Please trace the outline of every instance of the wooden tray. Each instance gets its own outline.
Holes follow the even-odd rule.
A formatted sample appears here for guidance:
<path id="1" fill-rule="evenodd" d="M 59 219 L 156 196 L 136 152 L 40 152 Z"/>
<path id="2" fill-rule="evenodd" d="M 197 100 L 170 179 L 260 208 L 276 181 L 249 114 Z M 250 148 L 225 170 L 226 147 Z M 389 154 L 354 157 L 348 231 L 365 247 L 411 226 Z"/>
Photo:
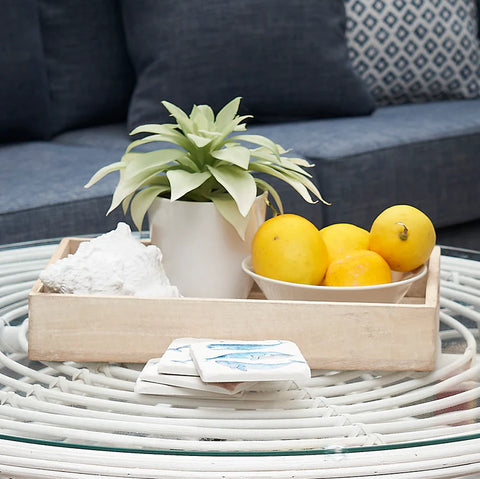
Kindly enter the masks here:
<path id="1" fill-rule="evenodd" d="M 400 304 L 289 301 L 266 300 L 255 287 L 247 300 L 190 298 L 150 299 L 121 296 L 79 295 L 45 293 L 40 279 L 36 282 L 29 295 L 29 357 L 33 360 L 96 362 L 122 362 L 143 363 L 151 358 L 161 356 L 173 339 L 184 337 L 255 340 L 286 339 L 296 342 L 312 369 L 363 370 L 412 370 L 425 371 L 434 369 L 438 345 L 439 276 L 440 248 L 436 246 L 430 257 L 427 276 L 413 285 Z M 64 237 L 50 262 L 75 252 L 81 239 Z"/>

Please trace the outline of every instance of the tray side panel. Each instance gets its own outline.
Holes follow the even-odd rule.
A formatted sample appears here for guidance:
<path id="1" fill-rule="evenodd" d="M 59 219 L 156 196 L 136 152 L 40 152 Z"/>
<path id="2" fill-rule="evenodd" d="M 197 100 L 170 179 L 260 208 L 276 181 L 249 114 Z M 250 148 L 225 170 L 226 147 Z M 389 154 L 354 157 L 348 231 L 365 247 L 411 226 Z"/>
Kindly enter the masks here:
<path id="1" fill-rule="evenodd" d="M 396 305 L 395 309 L 371 304 L 294 303 L 266 301 L 161 300 L 98 298 L 46 295 L 32 299 L 32 307 L 35 311 L 30 323 L 29 344 L 30 359 L 123 362 L 144 362 L 153 357 L 161 356 L 173 339 L 184 337 L 257 340 L 272 339 L 288 339 L 297 343 L 312 369 L 325 369 L 429 370 L 434 366 L 436 335 L 435 309 L 419 305 Z"/>

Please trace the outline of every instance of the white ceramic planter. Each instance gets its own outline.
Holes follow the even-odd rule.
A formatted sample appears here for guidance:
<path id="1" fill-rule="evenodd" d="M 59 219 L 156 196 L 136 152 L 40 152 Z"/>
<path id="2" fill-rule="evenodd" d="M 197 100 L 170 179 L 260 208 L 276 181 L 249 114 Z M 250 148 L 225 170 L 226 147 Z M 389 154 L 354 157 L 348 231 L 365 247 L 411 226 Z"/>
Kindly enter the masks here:
<path id="1" fill-rule="evenodd" d="M 256 231 L 265 219 L 266 205 L 263 194 L 254 203 L 245 241 L 240 238 L 235 230 L 218 212 L 212 202 L 200 202 L 172 201 L 162 198 L 156 198 L 148 211 L 151 241 L 162 249 L 165 270 L 171 282 L 177 286 L 184 297 L 235 298 L 246 298 L 252 286 L 252 280 L 241 268 L 242 259 L 250 254 L 251 242 Z"/>

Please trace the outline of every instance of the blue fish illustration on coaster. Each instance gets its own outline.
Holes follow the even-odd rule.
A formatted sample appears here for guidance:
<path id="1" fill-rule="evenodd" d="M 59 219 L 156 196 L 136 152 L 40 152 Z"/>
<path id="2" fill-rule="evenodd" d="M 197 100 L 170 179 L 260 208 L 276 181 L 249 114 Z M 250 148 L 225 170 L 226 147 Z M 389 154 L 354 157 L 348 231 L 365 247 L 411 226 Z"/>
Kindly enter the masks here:
<path id="1" fill-rule="evenodd" d="M 229 350 L 244 351 L 248 350 L 274 347 L 281 345 L 284 341 L 266 341 L 262 343 L 260 342 L 253 343 L 249 342 L 242 342 L 227 342 L 211 343 L 207 345 L 208 349 L 215 350 Z"/>
<path id="2" fill-rule="evenodd" d="M 190 354 L 190 346 L 192 343 L 199 342 L 212 341 L 207 339 L 189 338 L 179 338 L 172 341 L 163 355 L 158 362 L 158 372 L 166 374 L 177 374 L 191 376 L 199 376 Z"/>
<path id="3" fill-rule="evenodd" d="M 287 366 L 293 363 L 298 363 L 303 364 L 303 361 L 290 361 L 282 363 L 264 363 L 252 362 L 248 363 L 236 361 L 224 360 L 216 360 L 215 363 L 221 365 L 226 366 L 232 369 L 237 369 L 243 371 L 256 370 L 269 371 L 273 369 L 282 368 Z"/>
<path id="4" fill-rule="evenodd" d="M 294 355 L 286 353 L 274 351 L 269 352 L 259 351 L 244 351 L 236 353 L 228 353 L 206 359 L 209 360 L 215 360 L 217 363 L 219 359 L 229 360 L 233 359 L 250 360 L 258 360 L 266 358 L 284 358 L 291 357 Z"/>
<path id="5" fill-rule="evenodd" d="M 295 343 L 286 340 L 252 341 L 225 341 L 212 342 L 204 341 L 192 343 L 190 347 L 190 353 L 201 379 L 206 382 L 220 382 L 237 381 L 241 382 L 256 381 L 284 381 L 292 380 L 302 381 L 310 378 L 311 374 L 309 366 Z M 213 350 L 217 354 L 212 354 Z"/>

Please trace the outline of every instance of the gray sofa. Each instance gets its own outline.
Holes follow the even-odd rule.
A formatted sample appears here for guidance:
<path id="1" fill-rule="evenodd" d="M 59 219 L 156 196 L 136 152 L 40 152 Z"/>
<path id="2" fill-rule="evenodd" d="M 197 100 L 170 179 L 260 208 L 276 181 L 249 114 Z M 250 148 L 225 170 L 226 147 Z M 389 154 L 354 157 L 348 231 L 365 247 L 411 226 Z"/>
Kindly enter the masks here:
<path id="1" fill-rule="evenodd" d="M 247 0 L 237 5 L 234 20 L 222 11 L 230 0 L 176 2 L 164 0 L 61 0 L 0 0 L 4 15 L 0 19 L 0 41 L 10 53 L 0 58 L 0 244 L 107 231 L 126 218 L 120 210 L 105 216 L 117 178 L 111 175 L 89 189 L 82 188 L 92 174 L 104 165 L 119 160 L 130 140 L 127 132 L 136 122 L 165 121 L 159 100 L 167 99 L 187 108 L 193 102 L 217 105 L 239 93 L 248 112 L 255 115 L 248 132 L 265 135 L 314 163 L 313 178 L 331 206 L 306 204 L 292 189 L 276 182 L 287 211 L 305 215 L 319 227 L 336 222 L 350 222 L 369 229 L 373 218 L 388 205 L 409 203 L 425 211 L 437 226 L 438 243 L 480 249 L 480 212 L 478 200 L 480 173 L 480 95 L 433 97 L 428 101 L 381 105 L 367 77 L 344 80 L 350 64 L 342 63 L 342 77 L 335 77 L 333 70 L 348 50 L 346 43 L 330 58 L 333 46 L 307 50 L 313 38 L 306 36 L 310 28 L 316 42 L 339 41 L 328 35 L 346 24 L 341 0 L 291 0 L 288 4 L 296 8 L 272 19 L 264 0 Z M 209 55 L 224 27 L 229 33 L 255 16 L 265 26 L 270 20 L 288 40 L 289 32 L 296 37 L 295 23 L 312 18 L 312 11 L 320 4 L 331 11 L 321 13 L 303 31 L 301 54 L 311 60 L 307 63 L 274 38 L 269 45 L 258 45 L 270 26 L 259 36 L 257 23 L 248 35 L 266 56 L 253 66 L 251 55 L 241 56 L 247 84 L 237 86 L 239 58 L 229 64 L 232 52 L 244 32 L 236 32 L 227 49 Z M 222 69 L 215 71 L 215 81 L 204 76 L 203 65 L 221 60 Z M 320 29 L 317 23 L 336 16 L 341 20 Z M 198 33 L 197 27 L 210 33 L 210 42 Z M 221 74 L 227 70 L 234 75 L 222 83 Z M 283 61 L 278 62 L 271 48 L 278 48 Z M 320 61 L 333 62 L 328 68 L 319 67 Z M 202 20 L 208 17 L 211 23 L 206 30 Z M 477 74 L 480 78 L 480 60 L 476 58 Z M 334 88 L 321 90 L 329 82 Z M 278 11 L 287 5 L 278 2 Z M 179 85 L 188 76 L 190 83 Z M 264 58 L 272 58 L 265 68 Z M 263 74 L 270 76 L 265 84 Z M 150 74 L 149 83 L 142 80 Z M 323 103 L 315 101 L 323 95 Z"/>

